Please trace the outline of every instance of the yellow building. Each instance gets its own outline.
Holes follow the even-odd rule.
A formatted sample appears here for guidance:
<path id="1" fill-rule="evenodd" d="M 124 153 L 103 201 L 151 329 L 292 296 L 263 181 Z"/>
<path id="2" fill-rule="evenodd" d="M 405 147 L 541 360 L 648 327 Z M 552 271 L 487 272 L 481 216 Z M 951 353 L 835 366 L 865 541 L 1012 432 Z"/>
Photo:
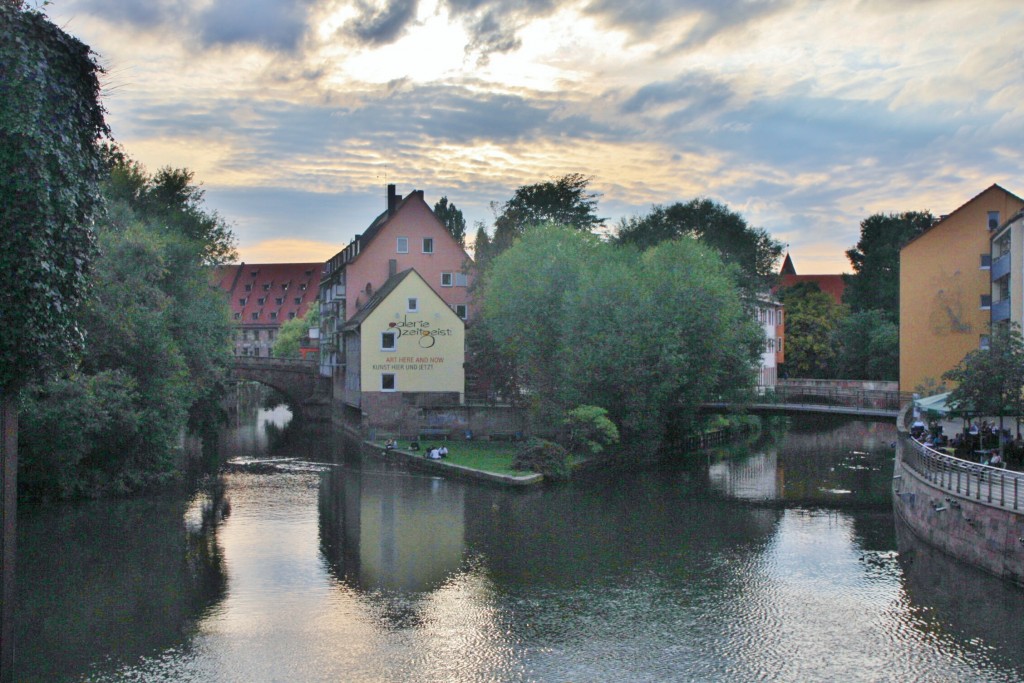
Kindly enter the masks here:
<path id="1" fill-rule="evenodd" d="M 942 375 L 957 365 L 966 354 L 987 342 L 991 307 L 990 242 L 991 232 L 1024 207 L 1024 200 L 997 185 L 992 185 L 906 244 L 900 251 L 900 390 L 910 392 L 941 382 Z"/>
<path id="2" fill-rule="evenodd" d="M 417 427 L 419 407 L 444 405 L 461 405 L 464 397 L 465 325 L 463 320 L 427 283 L 414 269 L 408 269 L 391 277 L 342 328 L 346 362 L 344 403 L 351 408 L 360 410 L 368 425 L 413 432 Z"/>

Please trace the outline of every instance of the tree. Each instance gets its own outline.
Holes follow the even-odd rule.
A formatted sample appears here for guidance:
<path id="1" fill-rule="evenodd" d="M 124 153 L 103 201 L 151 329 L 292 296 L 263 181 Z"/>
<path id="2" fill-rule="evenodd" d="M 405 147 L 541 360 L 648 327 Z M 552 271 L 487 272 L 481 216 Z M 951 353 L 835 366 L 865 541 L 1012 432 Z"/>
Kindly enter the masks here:
<path id="1" fill-rule="evenodd" d="M 444 224 L 446 228 L 460 246 L 465 246 L 466 221 L 462 213 L 453 203 L 449 203 L 447 197 L 443 196 L 434 206 L 434 212 L 438 219 Z"/>
<path id="2" fill-rule="evenodd" d="M 672 416 L 694 417 L 700 403 L 752 390 L 763 335 L 745 311 L 731 272 L 714 252 L 690 238 L 668 242 L 646 252 L 604 243 L 596 236 L 566 227 L 542 226 L 527 232 L 515 245 L 492 262 L 484 291 L 483 316 L 495 345 L 513 361 L 524 393 L 530 400 L 536 427 L 557 434 L 568 412 L 581 406 L 603 407 L 627 440 L 640 439 L 656 449 Z"/>
<path id="3" fill-rule="evenodd" d="M 215 231 L 195 231 L 196 225 L 210 225 L 210 217 L 194 204 L 192 190 L 162 195 L 153 191 L 159 180 L 146 174 L 139 165 L 123 156 L 108 156 L 110 174 L 102 185 L 108 216 L 97 224 L 99 252 L 91 278 L 92 290 L 80 320 L 89 341 L 78 367 L 62 379 L 31 385 L 25 392 L 22 411 L 31 428 L 22 440 L 24 492 L 35 496 L 60 497 L 129 492 L 179 477 L 182 463 L 178 449 L 180 435 L 187 426 L 197 431 L 209 427 L 217 417 L 217 402 L 230 358 L 231 323 L 227 304 L 220 292 L 210 287 L 208 263 L 212 253 L 231 240 Z M 79 432 L 70 448 L 59 424 L 88 424 L 94 425 Z M 160 206 L 155 199 L 160 196 L 185 206 Z M 165 217 L 188 214 L 197 219 L 168 222 Z M 217 247 L 202 239 L 222 242 Z"/>
<path id="4" fill-rule="evenodd" d="M 786 329 L 784 371 L 787 377 L 812 378 L 835 378 L 837 350 L 834 343 L 836 327 L 845 316 L 845 308 L 835 303 L 831 296 L 820 291 L 815 283 L 801 283 L 793 287 L 783 288 L 778 294 L 785 307 Z"/>
<path id="5" fill-rule="evenodd" d="M 500 252 L 507 249 L 517 237 L 523 235 L 528 228 L 546 223 L 551 223 L 569 227 L 586 232 L 591 232 L 606 220 L 597 215 L 597 200 L 600 195 L 587 191 L 591 178 L 579 173 L 570 173 L 555 180 L 519 187 L 511 198 L 502 206 L 492 205 L 496 212 L 494 244 Z"/>
<path id="6" fill-rule="evenodd" d="M 302 341 L 308 337 L 310 328 L 319 327 L 320 317 L 319 308 L 314 305 L 309 308 L 304 316 L 287 321 L 280 327 L 272 348 L 273 357 L 299 357 Z"/>
<path id="7" fill-rule="evenodd" d="M 846 252 L 854 271 L 854 275 L 844 275 L 845 288 L 843 299 L 853 313 L 874 310 L 883 311 L 889 320 L 898 324 L 899 320 L 899 251 L 908 241 L 931 227 L 937 221 L 931 213 L 925 211 L 894 214 L 875 214 L 861 221 L 861 236 L 856 246 Z"/>
<path id="8" fill-rule="evenodd" d="M 718 251 L 724 261 L 738 266 L 743 274 L 744 284 L 752 291 L 760 291 L 776 273 L 776 265 L 782 253 L 783 245 L 762 229 L 749 226 L 744 218 L 724 205 L 705 198 L 698 198 L 685 203 L 675 203 L 665 207 L 656 204 L 647 215 L 621 219 L 616 236 L 616 243 L 633 245 L 641 249 L 648 249 L 658 244 L 685 236 L 695 238 Z"/>
<path id="9" fill-rule="evenodd" d="M 0 252 L 0 319 L 4 330 L 0 337 L 0 555 L 0 681 L 13 681 L 14 657 L 13 630 L 18 428 L 16 394 L 30 381 L 48 377 L 71 363 L 82 347 L 83 340 L 76 313 L 86 296 L 88 274 L 95 250 L 92 222 L 97 209 L 98 142 L 109 133 L 100 101 L 99 68 L 89 47 L 58 28 L 37 11 L 25 10 L 21 2 L 0 2 L 0 234 L 3 246 Z"/>
<path id="10" fill-rule="evenodd" d="M 850 314 L 840 319 L 833 333 L 832 346 L 837 350 L 835 373 L 837 377 L 848 379 L 879 380 L 897 380 L 899 372 L 899 327 L 889 319 L 885 312 L 878 310 L 870 310 Z"/>
<path id="11" fill-rule="evenodd" d="M 943 379 L 958 383 L 948 398 L 949 405 L 958 406 L 976 415 L 995 416 L 1013 415 L 1018 416 L 1024 414 L 1024 341 L 1019 325 L 1013 324 L 996 324 L 991 331 L 988 348 L 977 349 L 968 353 L 956 367 L 944 373 Z"/>

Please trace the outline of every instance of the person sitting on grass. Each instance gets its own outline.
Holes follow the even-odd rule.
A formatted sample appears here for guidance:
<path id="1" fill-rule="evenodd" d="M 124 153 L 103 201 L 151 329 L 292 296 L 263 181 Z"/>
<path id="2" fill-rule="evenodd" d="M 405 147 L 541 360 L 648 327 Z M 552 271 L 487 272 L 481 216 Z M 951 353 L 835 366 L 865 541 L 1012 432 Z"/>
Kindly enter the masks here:
<path id="1" fill-rule="evenodd" d="M 385 450 L 391 450 L 397 447 L 397 445 L 394 439 L 388 438 L 385 443 Z"/>
<path id="2" fill-rule="evenodd" d="M 438 450 L 439 457 L 442 458 L 446 458 L 448 454 L 448 450 L 446 445 L 442 445 Z"/>

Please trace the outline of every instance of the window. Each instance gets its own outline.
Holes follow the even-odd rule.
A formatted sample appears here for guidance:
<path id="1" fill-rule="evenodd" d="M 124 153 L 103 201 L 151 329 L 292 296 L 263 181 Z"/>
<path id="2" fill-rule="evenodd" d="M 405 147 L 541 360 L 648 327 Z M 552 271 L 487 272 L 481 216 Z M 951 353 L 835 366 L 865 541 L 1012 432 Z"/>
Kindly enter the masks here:
<path id="1" fill-rule="evenodd" d="M 982 310 L 989 310 L 991 307 L 991 295 L 980 295 L 980 306 Z"/>
<path id="2" fill-rule="evenodd" d="M 980 269 L 986 270 L 991 268 L 991 260 L 992 262 L 991 254 L 984 254 L 984 253 L 980 255 Z"/>
<path id="3" fill-rule="evenodd" d="M 265 304 L 266 298 L 264 297 L 260 297 L 262 298 L 258 298 L 258 305 L 262 306 L 263 305 Z"/>
<path id="4" fill-rule="evenodd" d="M 453 287 L 453 274 L 450 272 L 441 272 L 441 287 Z"/>
<path id="5" fill-rule="evenodd" d="M 422 252 L 425 254 L 432 254 L 434 250 L 433 239 L 431 238 L 423 238 L 422 247 Z"/>
<path id="6" fill-rule="evenodd" d="M 300 291 L 306 291 L 307 287 L 307 285 L 306 283 L 302 283 L 301 285 L 300 283 Z"/>
<path id="7" fill-rule="evenodd" d="M 409 250 L 408 245 L 408 237 L 398 237 L 397 239 L 396 252 L 401 254 L 408 253 Z"/>
<path id="8" fill-rule="evenodd" d="M 282 291 L 287 291 L 289 286 L 288 283 L 283 283 L 282 286 Z"/>
<path id="9" fill-rule="evenodd" d="M 396 386 L 395 375 L 392 373 L 383 373 L 381 376 L 381 391 L 390 392 L 396 391 Z"/>
<path id="10" fill-rule="evenodd" d="M 270 312 L 270 319 L 275 320 L 277 319 L 278 315 L 279 314 L 275 311 L 271 311 L 273 312 Z"/>
<path id="11" fill-rule="evenodd" d="M 463 273 L 455 273 L 455 286 L 462 287 L 468 286 L 468 278 L 467 274 Z"/>
<path id="12" fill-rule="evenodd" d="M 381 351 L 396 351 L 397 334 L 393 331 L 381 332 Z"/>
<path id="13" fill-rule="evenodd" d="M 296 313 L 293 311 L 292 311 L 288 313 L 288 319 L 291 320 L 295 318 L 296 317 Z"/>
<path id="14" fill-rule="evenodd" d="M 407 301 L 407 312 L 418 312 L 418 298 L 414 297 L 410 297 Z"/>
<path id="15" fill-rule="evenodd" d="M 258 320 L 259 318 L 259 313 L 258 311 L 251 313 L 251 319 L 254 320 Z"/>
<path id="16" fill-rule="evenodd" d="M 302 297 L 295 297 L 294 300 L 295 305 L 300 305 L 302 300 Z"/>
<path id="17" fill-rule="evenodd" d="M 993 230 L 999 227 L 999 219 L 1000 215 L 999 211 L 988 211 L 988 226 L 989 230 Z"/>
<path id="18" fill-rule="evenodd" d="M 239 301 L 239 305 L 243 306 L 244 308 L 245 304 L 246 306 L 247 300 L 246 298 L 241 298 L 237 301 Z"/>
<path id="19" fill-rule="evenodd" d="M 984 350 L 990 350 L 990 339 L 989 335 L 980 335 L 979 349 Z"/>
<path id="20" fill-rule="evenodd" d="M 265 283 L 263 286 L 263 290 L 265 291 L 269 291 L 271 286 L 271 284 L 269 283 Z"/>
<path id="21" fill-rule="evenodd" d="M 283 297 L 277 297 L 275 300 L 276 305 L 283 305 L 284 299 Z"/>
<path id="22" fill-rule="evenodd" d="M 468 306 L 465 304 L 454 304 L 453 309 L 459 318 L 466 320 L 468 317 Z"/>
<path id="23" fill-rule="evenodd" d="M 251 292 L 252 290 L 252 284 L 246 284 L 244 287 L 245 291 L 247 292 Z"/>
<path id="24" fill-rule="evenodd" d="M 241 313 L 237 312 L 235 313 L 234 314 L 234 318 L 235 320 L 239 320 L 241 317 Z"/>

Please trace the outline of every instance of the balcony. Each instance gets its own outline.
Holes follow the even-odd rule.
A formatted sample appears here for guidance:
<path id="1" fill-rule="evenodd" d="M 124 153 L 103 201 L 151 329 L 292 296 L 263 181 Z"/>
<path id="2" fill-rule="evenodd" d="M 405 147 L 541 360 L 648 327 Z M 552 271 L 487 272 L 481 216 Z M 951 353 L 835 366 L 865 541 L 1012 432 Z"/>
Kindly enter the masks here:
<path id="1" fill-rule="evenodd" d="M 1008 275 L 1010 271 L 1010 254 L 1007 253 L 994 260 L 991 266 L 991 280 L 995 282 Z"/>
<path id="2" fill-rule="evenodd" d="M 992 303 L 990 313 L 992 323 L 1010 319 L 1010 311 L 1011 299 L 1008 297 L 999 301 Z"/>

